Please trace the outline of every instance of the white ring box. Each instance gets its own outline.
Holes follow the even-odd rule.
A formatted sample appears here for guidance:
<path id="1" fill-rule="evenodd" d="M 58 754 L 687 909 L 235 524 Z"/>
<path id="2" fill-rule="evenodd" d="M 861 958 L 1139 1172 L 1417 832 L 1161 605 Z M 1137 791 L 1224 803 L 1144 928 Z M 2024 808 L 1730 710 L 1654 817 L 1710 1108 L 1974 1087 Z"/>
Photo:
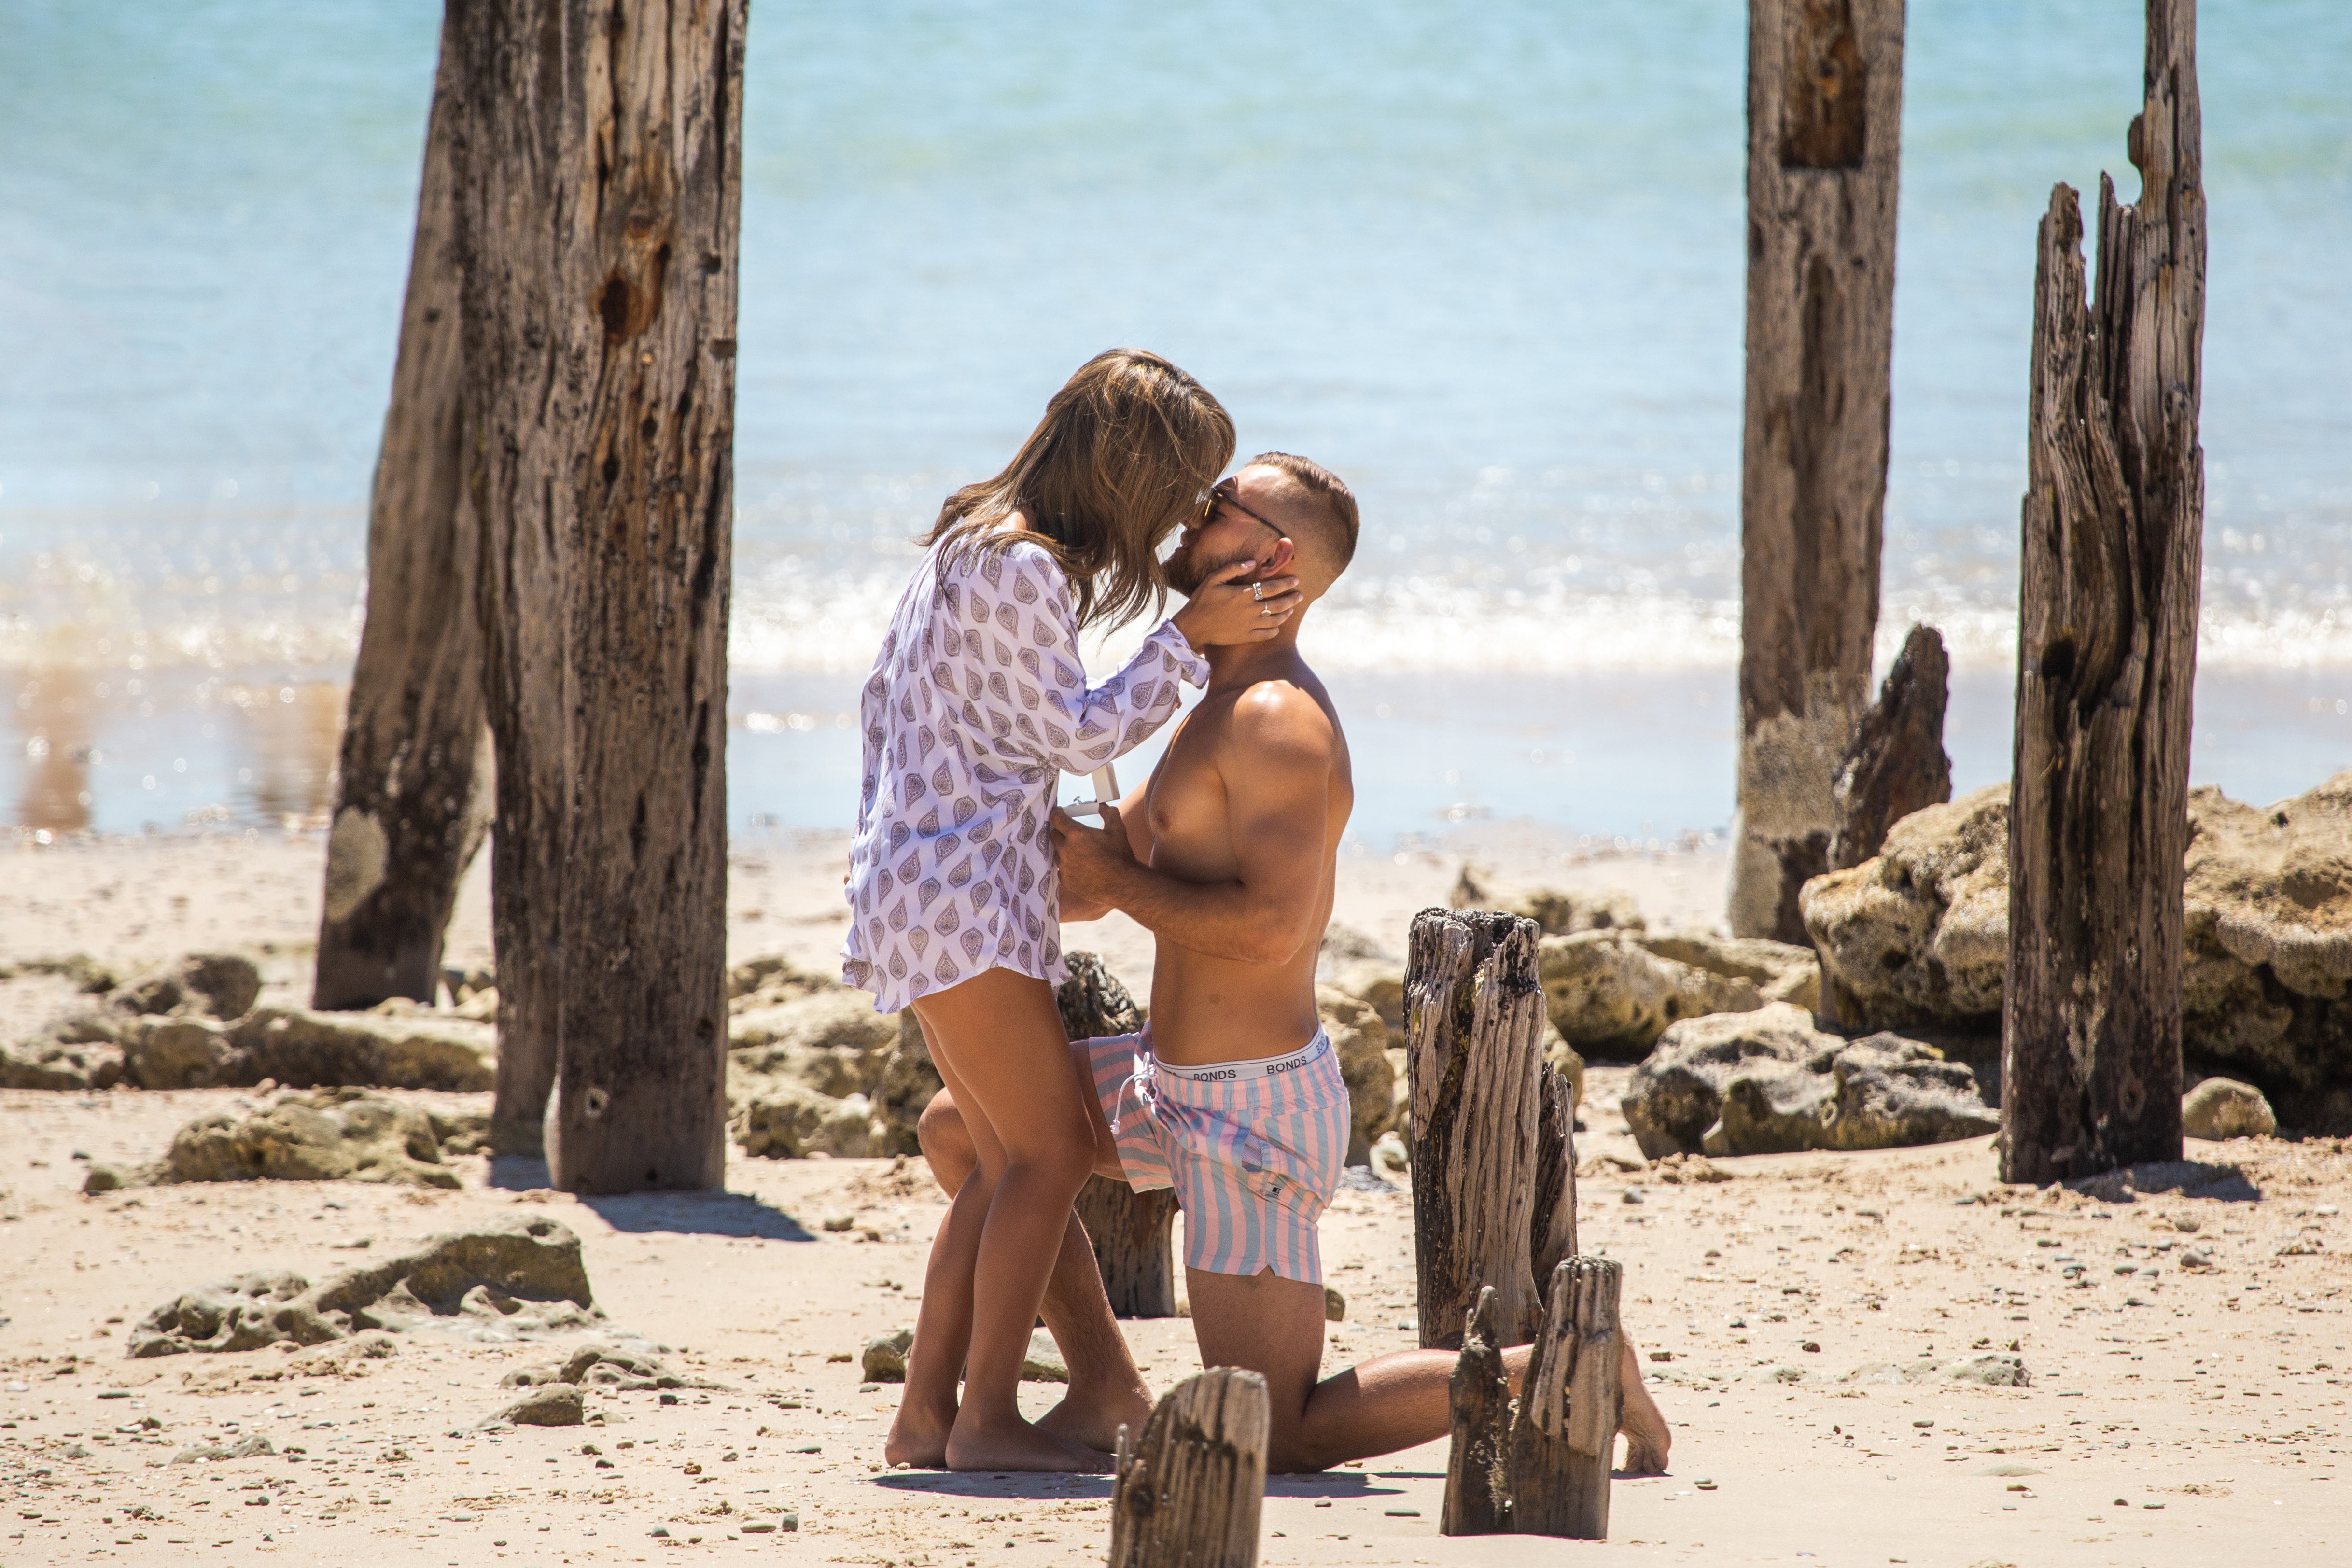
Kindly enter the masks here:
<path id="1" fill-rule="evenodd" d="M 1116 804 L 1119 793 L 1113 766 L 1108 763 L 1093 771 L 1090 779 L 1095 799 L 1067 805 L 1063 808 L 1070 817 L 1101 819 L 1104 805 Z"/>

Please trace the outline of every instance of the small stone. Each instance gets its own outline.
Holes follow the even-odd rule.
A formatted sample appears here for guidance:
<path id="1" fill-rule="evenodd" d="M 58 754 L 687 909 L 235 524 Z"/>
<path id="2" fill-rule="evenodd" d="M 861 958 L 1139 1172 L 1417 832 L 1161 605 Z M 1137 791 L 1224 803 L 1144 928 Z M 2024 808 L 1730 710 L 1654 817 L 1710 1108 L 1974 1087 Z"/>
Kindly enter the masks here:
<path id="1" fill-rule="evenodd" d="M 835 1214 L 824 1218 L 822 1223 L 824 1231 L 832 1233 L 844 1233 L 853 1230 L 856 1225 L 856 1215 L 848 1214 Z"/>
<path id="2" fill-rule="evenodd" d="M 1801 1350 L 1806 1352 L 1814 1353 L 1820 1352 L 1822 1347 L 1818 1342 L 1811 1341 L 1801 1342 Z"/>
<path id="3" fill-rule="evenodd" d="M 677 1405 L 680 1402 L 678 1396 L 671 1393 L 663 1393 L 657 1395 L 659 1405 Z"/>
<path id="4" fill-rule="evenodd" d="M 1632 1205 L 1643 1205 L 1646 1201 L 1646 1194 L 1639 1188 L 1627 1187 L 1621 1192 L 1621 1203 Z"/>
<path id="5" fill-rule="evenodd" d="M 1670 1363 L 1675 1359 L 1674 1352 L 1668 1350 L 1653 1350 L 1647 1353 L 1649 1360 L 1654 1363 Z"/>
<path id="6" fill-rule="evenodd" d="M 580 1388 L 570 1384 L 555 1383 L 533 1388 L 495 1419 L 520 1425 L 545 1426 L 580 1426 L 585 1415 Z"/>
<path id="7" fill-rule="evenodd" d="M 1696 1488 L 1700 1490 L 1713 1490 L 1717 1489 L 1717 1483 L 1711 1479 L 1701 1479 L 1695 1481 Z"/>
<path id="8" fill-rule="evenodd" d="M 2182 1103 L 2182 1128 L 2187 1136 L 2215 1141 L 2237 1137 L 2267 1137 L 2276 1133 L 2276 1116 L 2262 1091 L 2246 1083 L 2224 1078 L 2210 1078 L 2201 1082 L 2185 1095 Z"/>
<path id="9" fill-rule="evenodd" d="M 1327 1284 L 1324 1288 L 1324 1310 L 1326 1322 L 1344 1321 L 1347 1303 L 1344 1294 L 1336 1288 Z"/>
<path id="10" fill-rule="evenodd" d="M 913 1330 L 907 1326 L 870 1339 L 863 1351 L 862 1370 L 866 1381 L 871 1384 L 905 1383 L 907 1370 L 907 1361 L 913 1341 Z M 827 1359 L 847 1361 L 850 1357 L 841 1354 Z"/>

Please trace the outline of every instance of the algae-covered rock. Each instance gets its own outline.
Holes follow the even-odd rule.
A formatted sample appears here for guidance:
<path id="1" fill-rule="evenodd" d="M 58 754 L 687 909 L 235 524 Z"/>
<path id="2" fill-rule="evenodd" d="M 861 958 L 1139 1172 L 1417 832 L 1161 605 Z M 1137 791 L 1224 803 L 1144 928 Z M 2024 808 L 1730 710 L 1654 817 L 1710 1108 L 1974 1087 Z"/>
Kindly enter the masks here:
<path id="1" fill-rule="evenodd" d="M 1970 1068 L 1944 1060 L 1937 1047 L 1887 1033 L 1853 1041 L 1815 1029 L 1810 1015 L 1789 1004 L 1773 1004 L 1754 1013 L 1705 1017 L 1673 1026 L 1630 1079 L 1622 1108 L 1644 1156 L 1654 1160 L 1677 1152 L 1721 1156 L 1804 1150 L 1857 1150 L 1914 1145 L 1978 1136 L 1996 1130 L 1999 1119 L 1979 1097 Z"/>
<path id="2" fill-rule="evenodd" d="M 182 1128 L 150 1180 L 157 1184 L 253 1180 L 352 1181 L 451 1188 L 461 1184 L 456 1173 L 441 1163 L 440 1141 L 427 1111 L 353 1089 L 288 1098 L 250 1117 L 218 1111 L 196 1119 Z"/>

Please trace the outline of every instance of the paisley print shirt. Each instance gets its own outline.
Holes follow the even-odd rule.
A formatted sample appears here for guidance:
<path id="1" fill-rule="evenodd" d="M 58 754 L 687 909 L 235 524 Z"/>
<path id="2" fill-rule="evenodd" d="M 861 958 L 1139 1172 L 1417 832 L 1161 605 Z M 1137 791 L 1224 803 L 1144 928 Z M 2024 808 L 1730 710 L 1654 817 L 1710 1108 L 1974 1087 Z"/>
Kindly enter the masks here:
<path id="1" fill-rule="evenodd" d="M 1059 942 L 1058 890 L 1048 818 L 1060 773 L 1087 773 L 1134 748 L 1178 710 L 1181 680 L 1205 686 L 1208 666 L 1171 622 L 1162 624 L 1115 676 L 1090 689 L 1079 658 L 1073 595 L 1059 564 L 1040 546 L 1018 542 L 997 551 L 965 552 L 943 568 L 936 549 L 905 589 L 862 697 L 863 787 L 846 892 L 853 920 L 842 950 L 844 981 L 876 994 L 877 1011 L 889 1011 L 998 966 L 1058 984 L 1066 976 Z"/>

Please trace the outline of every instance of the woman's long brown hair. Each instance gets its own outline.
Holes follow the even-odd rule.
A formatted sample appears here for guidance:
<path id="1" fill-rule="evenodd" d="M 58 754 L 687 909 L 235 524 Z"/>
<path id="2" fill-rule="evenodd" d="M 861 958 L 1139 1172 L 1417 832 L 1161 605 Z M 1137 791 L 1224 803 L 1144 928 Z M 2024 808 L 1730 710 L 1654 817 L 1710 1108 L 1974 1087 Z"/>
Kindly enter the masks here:
<path id="1" fill-rule="evenodd" d="M 1167 590 L 1157 556 L 1160 544 L 1198 513 L 1202 495 L 1232 460 L 1235 440 L 1233 421 L 1216 399 L 1193 378 L 1161 356 L 1139 350 L 1114 349 L 1087 361 L 1052 398 L 1040 423 L 1002 473 L 953 492 L 922 543 L 939 546 L 941 565 L 971 552 L 1000 549 L 1023 537 L 1054 554 L 1077 594 L 1076 618 L 1081 626 L 1122 624 L 1161 599 Z M 1030 531 L 1017 535 L 999 526 L 1017 510 Z"/>

